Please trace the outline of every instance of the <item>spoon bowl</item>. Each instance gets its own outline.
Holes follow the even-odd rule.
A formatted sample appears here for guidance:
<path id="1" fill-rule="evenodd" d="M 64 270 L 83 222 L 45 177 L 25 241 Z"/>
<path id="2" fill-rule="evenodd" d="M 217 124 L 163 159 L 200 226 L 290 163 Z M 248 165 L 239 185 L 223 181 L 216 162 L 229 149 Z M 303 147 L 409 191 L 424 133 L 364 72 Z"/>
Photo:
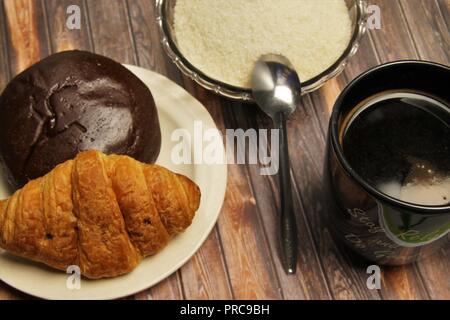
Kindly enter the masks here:
<path id="1" fill-rule="evenodd" d="M 287 116 L 294 112 L 298 104 L 301 97 L 301 86 L 299 77 L 290 61 L 282 55 L 269 54 L 261 57 L 256 64 L 252 76 L 252 88 L 254 99 L 264 112 L 273 118 L 277 112 L 282 112 Z"/>
<path id="2" fill-rule="evenodd" d="M 254 98 L 263 111 L 273 119 L 275 126 L 279 131 L 279 172 L 281 205 L 280 224 L 281 259 L 286 273 L 293 274 L 296 272 L 297 260 L 297 244 L 298 240 L 296 220 L 294 211 L 291 180 L 290 177 L 290 166 L 286 122 L 287 117 L 295 110 L 301 97 L 301 84 L 297 73 L 288 59 L 280 55 L 269 54 L 261 57 L 255 65 L 252 76 L 252 90 Z"/>

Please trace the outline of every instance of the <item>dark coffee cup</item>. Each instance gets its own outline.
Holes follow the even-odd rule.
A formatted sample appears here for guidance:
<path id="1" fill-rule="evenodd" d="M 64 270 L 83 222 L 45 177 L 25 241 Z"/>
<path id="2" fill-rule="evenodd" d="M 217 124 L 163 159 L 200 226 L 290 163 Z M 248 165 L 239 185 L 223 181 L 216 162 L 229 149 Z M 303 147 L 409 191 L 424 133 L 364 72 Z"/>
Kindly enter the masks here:
<path id="1" fill-rule="evenodd" d="M 422 61 L 397 61 L 376 67 L 359 76 L 344 89 L 335 104 L 330 122 L 325 169 L 326 186 L 331 197 L 332 207 L 326 214 L 332 233 L 355 251 L 377 264 L 398 265 L 412 262 L 427 256 L 448 242 L 448 234 L 450 227 L 450 204 L 436 205 L 427 205 L 404 201 L 382 192 L 363 177 L 350 163 L 344 151 L 342 139 L 343 126 L 357 106 L 371 97 L 398 90 L 412 92 L 420 92 L 441 101 L 450 114 L 450 68 L 439 64 Z"/>

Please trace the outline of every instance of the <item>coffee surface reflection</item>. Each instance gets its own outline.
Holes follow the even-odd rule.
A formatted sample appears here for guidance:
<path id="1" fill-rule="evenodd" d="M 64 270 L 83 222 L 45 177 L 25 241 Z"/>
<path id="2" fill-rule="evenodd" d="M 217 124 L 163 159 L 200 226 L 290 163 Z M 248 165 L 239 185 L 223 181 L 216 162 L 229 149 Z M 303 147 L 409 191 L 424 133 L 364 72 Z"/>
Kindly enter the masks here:
<path id="1" fill-rule="evenodd" d="M 410 203 L 428 206 L 447 206 L 450 202 L 450 109 L 442 102 L 437 99 L 419 92 L 405 91 L 390 91 L 375 95 L 362 102 L 349 113 L 344 121 L 339 137 L 346 158 L 350 165 L 363 180 L 383 193 L 399 200 Z"/>

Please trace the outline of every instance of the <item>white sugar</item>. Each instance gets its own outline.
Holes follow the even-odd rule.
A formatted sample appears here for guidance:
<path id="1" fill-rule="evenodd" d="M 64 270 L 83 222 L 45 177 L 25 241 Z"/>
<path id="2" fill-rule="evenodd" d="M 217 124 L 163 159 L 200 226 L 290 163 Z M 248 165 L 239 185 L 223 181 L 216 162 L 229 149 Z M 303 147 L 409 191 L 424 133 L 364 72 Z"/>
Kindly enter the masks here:
<path id="1" fill-rule="evenodd" d="M 396 181 L 392 181 L 378 185 L 377 188 L 382 192 L 390 196 L 403 201 L 416 204 L 434 206 L 438 205 L 439 206 L 448 205 L 450 201 L 450 178 L 440 180 L 410 183 L 403 185 Z"/>
<path id="2" fill-rule="evenodd" d="M 193 65 L 212 78 L 241 87 L 250 87 L 250 77 L 255 62 L 262 54 L 273 53 L 282 54 L 289 58 L 294 65 L 302 81 L 306 81 L 321 73 L 337 61 L 348 45 L 351 35 L 351 23 L 347 7 L 344 0 L 177 0 L 175 9 L 174 24 L 175 35 L 180 51 Z"/>
<path id="3" fill-rule="evenodd" d="M 447 174 L 437 173 L 430 163 L 413 158 L 409 158 L 408 161 L 411 167 L 411 168 L 407 176 L 401 182 L 394 180 L 377 184 L 377 188 L 382 192 L 390 196 L 406 202 L 424 205 L 437 205 L 441 206 L 450 204 L 450 178 Z"/>

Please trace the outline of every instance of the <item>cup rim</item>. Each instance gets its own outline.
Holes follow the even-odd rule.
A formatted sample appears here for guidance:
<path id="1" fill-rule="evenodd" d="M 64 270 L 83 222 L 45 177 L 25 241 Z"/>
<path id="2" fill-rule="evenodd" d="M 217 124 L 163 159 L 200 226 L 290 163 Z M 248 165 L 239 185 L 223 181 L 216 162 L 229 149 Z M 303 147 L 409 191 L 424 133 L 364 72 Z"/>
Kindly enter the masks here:
<path id="1" fill-rule="evenodd" d="M 341 113 L 342 106 L 342 102 L 349 92 L 362 80 L 373 73 L 382 70 L 395 66 L 403 64 L 418 65 L 426 65 L 441 68 L 450 73 L 450 67 L 439 63 L 422 60 L 400 60 L 398 61 L 388 62 L 369 69 L 358 76 L 348 84 L 340 94 L 334 105 L 330 120 L 329 133 L 333 150 L 345 172 L 355 181 L 376 199 L 384 201 L 393 206 L 402 208 L 419 214 L 428 215 L 433 215 L 440 214 L 444 215 L 450 213 L 450 205 L 440 206 L 430 206 L 411 203 L 397 199 L 383 193 L 372 186 L 361 177 L 351 166 L 344 155 L 343 149 L 339 141 L 339 117 Z"/>

